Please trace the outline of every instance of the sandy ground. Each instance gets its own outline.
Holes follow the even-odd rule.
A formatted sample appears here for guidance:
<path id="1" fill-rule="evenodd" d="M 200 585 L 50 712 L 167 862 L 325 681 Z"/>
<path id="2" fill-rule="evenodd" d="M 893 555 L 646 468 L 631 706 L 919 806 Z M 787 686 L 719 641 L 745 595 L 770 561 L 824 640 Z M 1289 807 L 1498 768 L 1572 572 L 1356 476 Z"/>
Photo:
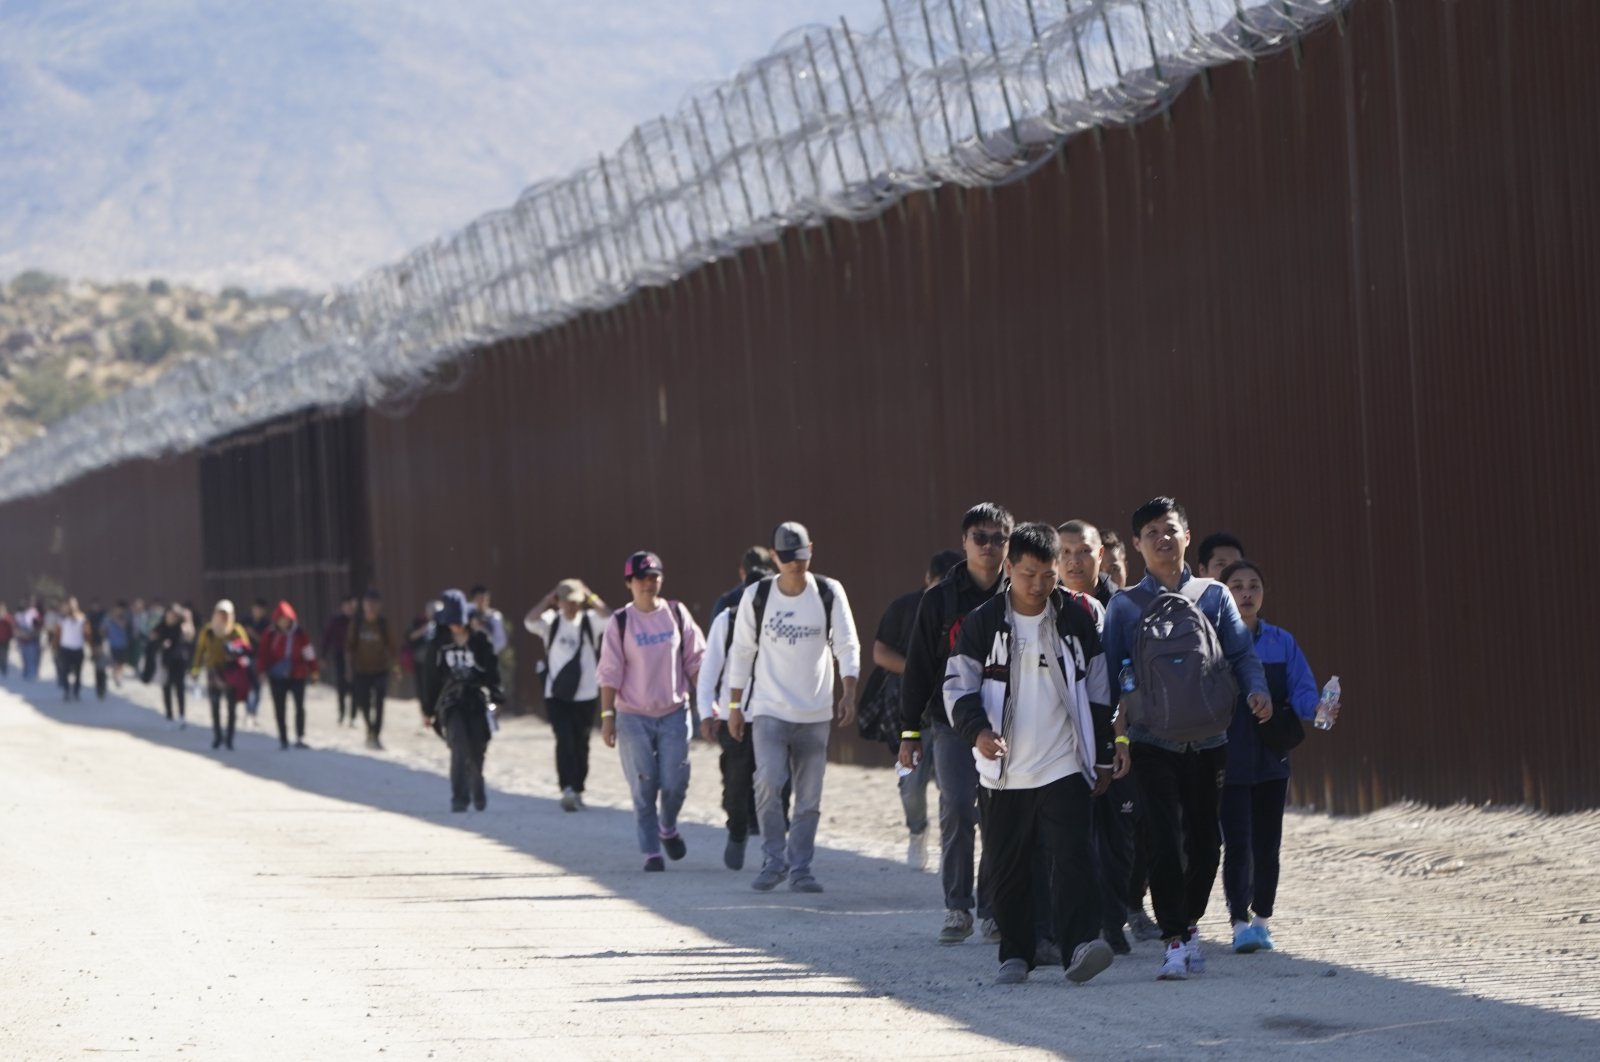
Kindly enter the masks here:
<path id="1" fill-rule="evenodd" d="M 489 751 L 490 808 L 484 814 L 449 814 L 443 743 L 418 728 L 413 703 L 392 703 L 384 753 L 368 753 L 355 730 L 336 728 L 331 696 L 313 695 L 308 751 L 281 752 L 267 731 L 242 730 L 235 753 L 212 753 L 208 725 L 167 730 L 150 689 L 64 706 L 52 685 L 22 686 L 14 675 L 0 689 L 0 1001 L 0 1058 L 443 1059 L 735 1058 L 921 1057 L 1224 1058 L 1597 1058 L 1600 1048 L 1600 814 L 1550 818 L 1516 811 L 1398 807 L 1354 820 L 1295 814 L 1288 823 L 1276 952 L 1238 957 L 1212 946 L 1209 973 L 1185 983 L 1157 983 L 1158 944 L 1144 944 L 1087 987 L 1069 986 L 1048 970 L 1023 987 L 993 987 L 994 948 L 934 944 L 941 916 L 936 874 L 907 869 L 891 770 L 830 766 L 816 869 L 825 895 L 759 894 L 722 866 L 715 752 L 697 745 L 687 813 L 690 856 L 663 876 L 640 873 L 617 755 L 597 743 L 588 811 L 566 815 L 554 801 L 553 745 L 538 719 L 509 720 Z M 1219 894 L 1205 927 L 1218 943 L 1227 932 Z"/>

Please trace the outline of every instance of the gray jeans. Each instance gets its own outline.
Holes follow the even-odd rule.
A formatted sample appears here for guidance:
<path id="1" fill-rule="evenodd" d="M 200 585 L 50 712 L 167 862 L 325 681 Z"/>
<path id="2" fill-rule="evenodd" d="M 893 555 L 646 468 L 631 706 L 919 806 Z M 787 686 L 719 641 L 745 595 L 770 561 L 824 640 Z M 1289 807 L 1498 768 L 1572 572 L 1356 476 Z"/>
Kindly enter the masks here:
<path id="1" fill-rule="evenodd" d="M 946 910 L 972 911 L 976 905 L 978 919 L 984 919 L 992 916 L 987 873 L 979 866 L 975 888 L 974 873 L 977 830 L 980 824 L 978 797 L 979 780 L 971 746 L 947 724 L 934 721 L 927 731 L 939 793 L 939 813 L 941 852 L 941 874 Z"/>
<path id="2" fill-rule="evenodd" d="M 764 856 L 764 867 L 786 868 L 794 879 L 809 877 L 818 826 L 830 722 L 800 724 L 763 716 L 752 723 L 752 736 L 756 764 L 754 788 Z M 793 811 L 786 838 L 783 790 L 793 780 Z"/>

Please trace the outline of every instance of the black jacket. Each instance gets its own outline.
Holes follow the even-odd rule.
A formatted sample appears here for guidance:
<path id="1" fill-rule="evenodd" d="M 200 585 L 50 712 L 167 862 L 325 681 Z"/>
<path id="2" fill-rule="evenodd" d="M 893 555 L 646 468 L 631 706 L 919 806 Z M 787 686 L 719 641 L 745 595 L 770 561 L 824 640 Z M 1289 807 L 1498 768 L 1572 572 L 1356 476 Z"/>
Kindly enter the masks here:
<path id="1" fill-rule="evenodd" d="M 456 708 L 477 714 L 487 714 L 488 703 L 503 704 L 498 660 L 487 634 L 479 630 L 472 630 L 464 646 L 458 646 L 448 627 L 441 627 L 429 650 L 432 666 L 425 670 L 422 703 L 424 714 L 432 718 L 440 715 L 440 697 L 449 686 L 461 686 L 465 696 L 455 701 Z"/>
<path id="2" fill-rule="evenodd" d="M 921 599 L 906 650 L 906 664 L 901 683 L 901 723 L 903 731 L 920 731 L 929 719 L 946 720 L 942 691 L 946 665 L 952 646 L 952 631 L 963 616 L 997 594 L 1004 582 L 1003 576 L 988 590 L 979 589 L 970 575 L 966 561 L 962 561 L 950 570 L 945 579 L 926 590 Z"/>
<path id="3" fill-rule="evenodd" d="M 966 742 L 975 744 L 979 735 L 993 726 L 989 713 L 1009 712 L 1010 692 L 1010 629 L 1008 600 L 999 595 L 964 617 L 957 631 L 957 643 L 947 667 L 953 726 Z M 1092 607 L 1087 596 L 1058 589 L 1051 596 L 1059 641 L 1057 658 L 1064 673 L 1073 679 L 1085 693 L 1093 731 L 1092 764 L 1100 768 L 1112 765 L 1115 749 L 1114 711 L 1110 704 L 1110 680 Z M 1092 785 L 1092 773 L 1085 772 Z"/>

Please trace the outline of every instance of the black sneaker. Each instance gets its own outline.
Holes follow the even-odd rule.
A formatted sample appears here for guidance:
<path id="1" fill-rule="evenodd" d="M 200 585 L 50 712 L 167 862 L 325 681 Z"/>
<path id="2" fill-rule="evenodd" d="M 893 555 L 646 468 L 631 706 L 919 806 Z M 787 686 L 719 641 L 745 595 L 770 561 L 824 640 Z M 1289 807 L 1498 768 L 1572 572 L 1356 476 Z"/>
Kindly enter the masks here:
<path id="1" fill-rule="evenodd" d="M 485 811 L 487 802 L 486 797 L 481 795 L 475 798 L 474 803 L 475 809 L 478 811 Z"/>
<path id="2" fill-rule="evenodd" d="M 661 842 L 667 857 L 675 861 L 680 860 L 686 855 L 687 849 L 686 843 L 679 833 L 668 837 L 661 838 Z"/>
<path id="3" fill-rule="evenodd" d="M 468 804 L 464 803 L 456 803 L 452 802 L 450 811 L 453 813 L 465 813 L 468 809 Z"/>
<path id="4" fill-rule="evenodd" d="M 666 868 L 664 860 L 661 856 L 658 855 L 649 857 L 646 861 L 643 869 L 647 872 L 664 872 Z"/>
<path id="5" fill-rule="evenodd" d="M 735 840 L 730 836 L 725 846 L 724 861 L 725 865 L 728 869 L 737 871 L 743 868 L 745 860 L 746 840 Z"/>

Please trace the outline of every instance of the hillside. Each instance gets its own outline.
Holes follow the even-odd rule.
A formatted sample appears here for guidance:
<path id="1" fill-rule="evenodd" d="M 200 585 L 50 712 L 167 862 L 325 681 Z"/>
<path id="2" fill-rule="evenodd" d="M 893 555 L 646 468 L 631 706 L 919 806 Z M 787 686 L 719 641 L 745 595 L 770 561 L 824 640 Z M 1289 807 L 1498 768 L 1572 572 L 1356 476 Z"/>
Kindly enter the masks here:
<path id="1" fill-rule="evenodd" d="M 182 357 L 201 357 L 244 340 L 254 331 L 283 316 L 302 295 L 291 291 L 256 297 L 236 287 L 216 293 L 157 280 L 107 285 L 70 281 L 33 269 L 0 284 L 0 454 L 82 406 L 156 377 Z"/>

